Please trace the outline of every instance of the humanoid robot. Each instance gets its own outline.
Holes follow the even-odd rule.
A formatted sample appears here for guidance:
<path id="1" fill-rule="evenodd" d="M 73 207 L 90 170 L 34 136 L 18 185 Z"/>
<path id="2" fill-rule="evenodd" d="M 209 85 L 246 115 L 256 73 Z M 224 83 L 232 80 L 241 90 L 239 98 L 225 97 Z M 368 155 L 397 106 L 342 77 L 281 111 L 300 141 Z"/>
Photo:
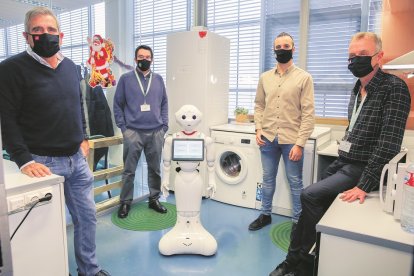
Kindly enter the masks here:
<path id="1" fill-rule="evenodd" d="M 175 133 L 165 139 L 163 157 L 163 170 L 162 189 L 164 196 L 168 197 L 171 161 L 177 161 L 180 169 L 175 178 L 174 185 L 177 213 L 177 220 L 175 226 L 167 233 L 162 237 L 159 243 L 159 252 L 164 255 L 185 254 L 198 254 L 208 256 L 215 254 L 217 247 L 217 243 L 215 239 L 202 225 L 200 219 L 200 210 L 203 191 L 203 181 L 197 169 L 201 161 L 199 161 L 205 159 L 208 167 L 208 186 L 207 190 L 210 197 L 213 195 L 216 189 L 214 169 L 215 154 L 213 148 L 213 140 L 194 129 L 201 122 L 202 114 L 195 106 L 189 105 L 184 105 L 175 113 L 176 121 L 183 127 L 183 131 Z M 185 154 L 185 148 L 189 149 L 187 154 Z M 189 159 L 186 155 L 190 155 Z"/>

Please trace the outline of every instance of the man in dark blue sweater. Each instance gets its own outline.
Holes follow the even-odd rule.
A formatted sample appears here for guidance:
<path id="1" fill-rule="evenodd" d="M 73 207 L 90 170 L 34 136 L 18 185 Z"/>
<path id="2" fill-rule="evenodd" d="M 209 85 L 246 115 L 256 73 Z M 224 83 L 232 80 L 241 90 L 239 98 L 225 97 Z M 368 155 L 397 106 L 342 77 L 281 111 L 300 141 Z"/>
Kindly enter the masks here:
<path id="1" fill-rule="evenodd" d="M 149 208 L 161 213 L 166 213 L 167 209 L 158 202 L 161 184 L 161 176 L 160 167 L 162 148 L 165 133 L 168 129 L 168 102 L 164 82 L 161 76 L 151 71 L 150 66 L 153 59 L 153 53 L 151 47 L 144 45 L 136 47 L 135 54 L 135 59 L 137 63 L 137 69 L 122 75 L 117 86 L 114 98 L 114 115 L 117 126 L 121 129 L 123 135 L 124 147 L 123 159 L 124 159 L 123 185 L 120 196 L 121 204 L 118 213 L 118 217 L 123 218 L 127 217 L 133 197 L 135 172 L 142 150 L 144 150 L 145 155 L 148 166 Z"/>
<path id="2" fill-rule="evenodd" d="M 85 129 L 85 122 L 78 74 L 74 62 L 64 57 L 60 51 L 63 35 L 60 31 L 57 19 L 50 9 L 38 7 L 26 12 L 24 36 L 28 45 L 27 51 L 18 54 L 0 63 L 0 106 L 1 124 L 5 148 L 23 173 L 31 177 L 43 177 L 52 173 L 60 175 L 65 177 L 64 187 L 65 199 L 75 228 L 74 233 L 75 252 L 79 275 L 95 275 L 100 276 L 111 275 L 97 265 L 95 238 L 96 227 L 95 204 L 93 198 L 93 176 L 86 161 L 89 150 Z"/>

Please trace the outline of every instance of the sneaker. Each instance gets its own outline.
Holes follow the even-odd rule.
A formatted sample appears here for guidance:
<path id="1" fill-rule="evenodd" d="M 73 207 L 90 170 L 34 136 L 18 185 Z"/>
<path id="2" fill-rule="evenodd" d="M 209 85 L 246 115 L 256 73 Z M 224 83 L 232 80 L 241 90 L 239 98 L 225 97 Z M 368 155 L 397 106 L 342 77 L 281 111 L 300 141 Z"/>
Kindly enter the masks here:
<path id="1" fill-rule="evenodd" d="M 269 275 L 270 276 L 293 276 L 297 275 L 294 271 L 293 267 L 291 267 L 287 261 L 284 261 L 278 265 Z"/>
<path id="2" fill-rule="evenodd" d="M 254 231 L 258 230 L 262 228 L 267 225 L 271 224 L 271 217 L 272 216 L 268 215 L 261 214 L 260 216 L 249 225 L 249 230 Z"/>

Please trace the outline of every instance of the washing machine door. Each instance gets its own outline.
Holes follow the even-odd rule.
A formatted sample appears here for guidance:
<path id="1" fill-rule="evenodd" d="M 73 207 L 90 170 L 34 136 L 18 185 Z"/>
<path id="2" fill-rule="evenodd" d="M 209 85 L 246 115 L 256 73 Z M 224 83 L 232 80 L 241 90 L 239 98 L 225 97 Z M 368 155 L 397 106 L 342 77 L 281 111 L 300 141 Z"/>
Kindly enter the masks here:
<path id="1" fill-rule="evenodd" d="M 227 149 L 222 149 L 218 154 L 216 161 L 216 173 L 220 180 L 227 184 L 237 184 L 241 182 L 246 179 L 248 169 L 247 166 L 247 160 L 245 156 L 238 150 L 227 147 Z"/>

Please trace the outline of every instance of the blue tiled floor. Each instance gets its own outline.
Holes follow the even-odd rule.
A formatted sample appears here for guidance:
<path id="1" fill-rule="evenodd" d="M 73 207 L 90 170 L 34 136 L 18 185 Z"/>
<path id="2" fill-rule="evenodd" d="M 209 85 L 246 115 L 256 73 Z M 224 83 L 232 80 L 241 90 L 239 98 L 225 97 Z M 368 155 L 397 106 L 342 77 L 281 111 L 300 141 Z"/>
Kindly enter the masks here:
<path id="1" fill-rule="evenodd" d="M 150 232 L 143 232 L 123 230 L 112 224 L 111 219 L 111 214 L 106 214 L 98 217 L 97 234 L 97 255 L 101 266 L 115 276 L 126 276 L 133 275 L 152 276 L 177 275 L 182 276 L 203 275 L 216 276 L 220 275 L 229 276 L 233 275 L 248 276 L 254 276 L 269 275 L 276 265 L 282 261 L 286 254 L 272 243 L 269 233 L 271 226 L 267 226 L 259 231 L 253 232 L 247 230 L 248 225 L 259 215 L 259 211 L 230 205 L 207 199 L 203 199 L 202 204 L 202 220 L 204 227 L 218 240 L 218 250 L 216 255 L 209 257 L 194 255 L 186 255 L 164 256 L 159 253 L 158 248 L 159 239 L 170 229 Z M 76 275 L 76 265 L 73 250 L 73 227 L 68 226 L 69 265 L 71 274 Z M 273 225 L 290 219 L 285 217 L 272 215 Z M 174 196 L 169 196 L 168 201 L 174 203 Z"/>

